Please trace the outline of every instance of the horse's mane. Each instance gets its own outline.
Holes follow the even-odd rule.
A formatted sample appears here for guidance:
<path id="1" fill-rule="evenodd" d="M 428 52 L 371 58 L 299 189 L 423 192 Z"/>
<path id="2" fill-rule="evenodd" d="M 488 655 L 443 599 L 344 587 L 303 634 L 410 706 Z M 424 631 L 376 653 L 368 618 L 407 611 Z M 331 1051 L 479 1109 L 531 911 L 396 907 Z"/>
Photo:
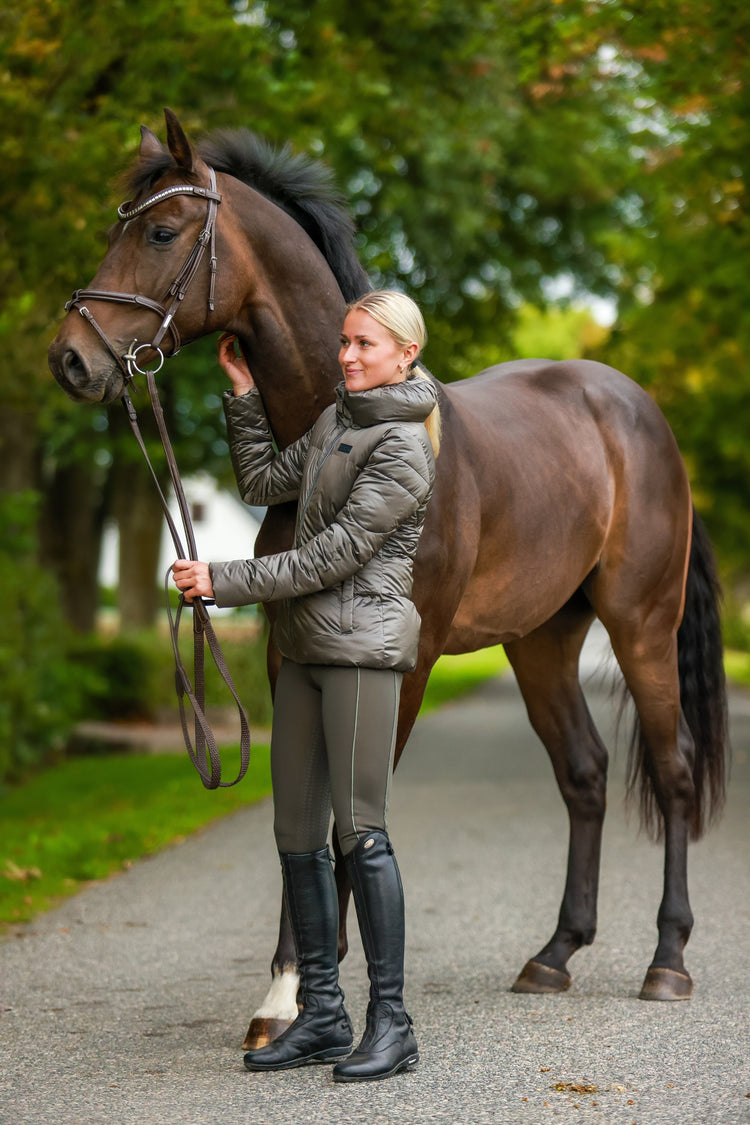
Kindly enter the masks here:
<path id="1" fill-rule="evenodd" d="M 278 149 L 246 129 L 219 130 L 204 138 L 196 147 L 202 159 L 219 171 L 233 176 L 259 192 L 287 212 L 306 232 L 323 254 L 335 277 L 346 301 L 354 300 L 370 288 L 367 277 L 357 258 L 353 241 L 354 227 L 341 195 L 335 186 L 332 173 L 325 165 L 303 154 L 294 153 L 289 143 Z M 126 174 L 125 187 L 134 198 L 141 190 L 149 190 L 162 176 L 175 167 L 175 163 L 167 149 L 140 159 Z"/>

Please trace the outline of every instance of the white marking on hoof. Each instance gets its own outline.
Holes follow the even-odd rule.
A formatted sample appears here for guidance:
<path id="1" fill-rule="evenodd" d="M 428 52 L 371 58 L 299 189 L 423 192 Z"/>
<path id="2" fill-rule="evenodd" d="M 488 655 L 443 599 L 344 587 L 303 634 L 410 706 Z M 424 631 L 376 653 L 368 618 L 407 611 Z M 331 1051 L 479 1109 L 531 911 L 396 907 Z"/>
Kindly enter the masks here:
<path id="1" fill-rule="evenodd" d="M 261 1005 L 254 1014 L 253 1019 L 270 1019 L 291 1021 L 295 1020 L 298 1014 L 297 996 L 300 980 L 299 975 L 295 970 L 285 969 L 282 973 L 273 977 L 269 991 Z"/>

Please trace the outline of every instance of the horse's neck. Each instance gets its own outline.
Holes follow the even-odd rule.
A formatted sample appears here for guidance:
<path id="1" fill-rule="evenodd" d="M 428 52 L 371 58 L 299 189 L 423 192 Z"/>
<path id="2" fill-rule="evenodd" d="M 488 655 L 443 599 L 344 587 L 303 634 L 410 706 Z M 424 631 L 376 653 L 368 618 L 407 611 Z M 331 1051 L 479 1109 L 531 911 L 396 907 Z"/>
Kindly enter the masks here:
<path id="1" fill-rule="evenodd" d="M 310 334 L 302 323 L 303 309 L 297 319 L 275 318 L 265 313 L 254 316 L 250 333 L 239 332 L 241 345 L 264 403 L 264 407 L 274 436 L 281 447 L 285 447 L 309 429 L 322 411 L 334 399 L 334 389 L 341 376 L 336 359 L 339 316 L 331 320 L 328 328 L 319 328 L 315 335 Z"/>
<path id="2" fill-rule="evenodd" d="M 285 447 L 309 429 L 324 408 L 334 399 L 334 388 L 341 378 L 338 362 L 339 336 L 344 313 L 344 301 L 332 272 L 311 241 L 309 245 L 295 221 L 252 191 L 253 204 L 243 209 L 245 245 L 249 252 L 245 275 L 253 279 L 253 295 L 245 302 L 236 330 L 263 402 L 271 428 L 279 445 Z"/>

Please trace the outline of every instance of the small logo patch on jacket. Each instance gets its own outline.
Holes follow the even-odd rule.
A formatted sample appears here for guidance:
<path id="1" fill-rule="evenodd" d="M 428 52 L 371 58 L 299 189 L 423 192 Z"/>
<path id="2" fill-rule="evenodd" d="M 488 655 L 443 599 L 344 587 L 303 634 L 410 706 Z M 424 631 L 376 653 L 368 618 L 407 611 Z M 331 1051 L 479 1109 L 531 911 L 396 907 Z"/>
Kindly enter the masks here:
<path id="1" fill-rule="evenodd" d="M 338 450 L 344 453 L 348 453 L 352 451 L 352 447 L 350 444 L 342 443 L 338 445 Z"/>

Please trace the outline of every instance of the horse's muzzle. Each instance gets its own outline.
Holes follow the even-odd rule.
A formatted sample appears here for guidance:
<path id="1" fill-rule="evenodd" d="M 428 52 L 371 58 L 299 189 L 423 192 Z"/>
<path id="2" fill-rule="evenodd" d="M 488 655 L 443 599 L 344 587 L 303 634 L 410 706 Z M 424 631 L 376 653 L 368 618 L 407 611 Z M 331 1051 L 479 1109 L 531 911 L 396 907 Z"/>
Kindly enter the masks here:
<path id="1" fill-rule="evenodd" d="M 123 377 L 114 360 L 102 363 L 98 370 L 94 372 L 77 350 L 62 342 L 53 341 L 48 352 L 48 361 L 51 372 L 58 383 L 68 396 L 75 401 L 107 404 L 120 397 L 124 388 Z"/>

